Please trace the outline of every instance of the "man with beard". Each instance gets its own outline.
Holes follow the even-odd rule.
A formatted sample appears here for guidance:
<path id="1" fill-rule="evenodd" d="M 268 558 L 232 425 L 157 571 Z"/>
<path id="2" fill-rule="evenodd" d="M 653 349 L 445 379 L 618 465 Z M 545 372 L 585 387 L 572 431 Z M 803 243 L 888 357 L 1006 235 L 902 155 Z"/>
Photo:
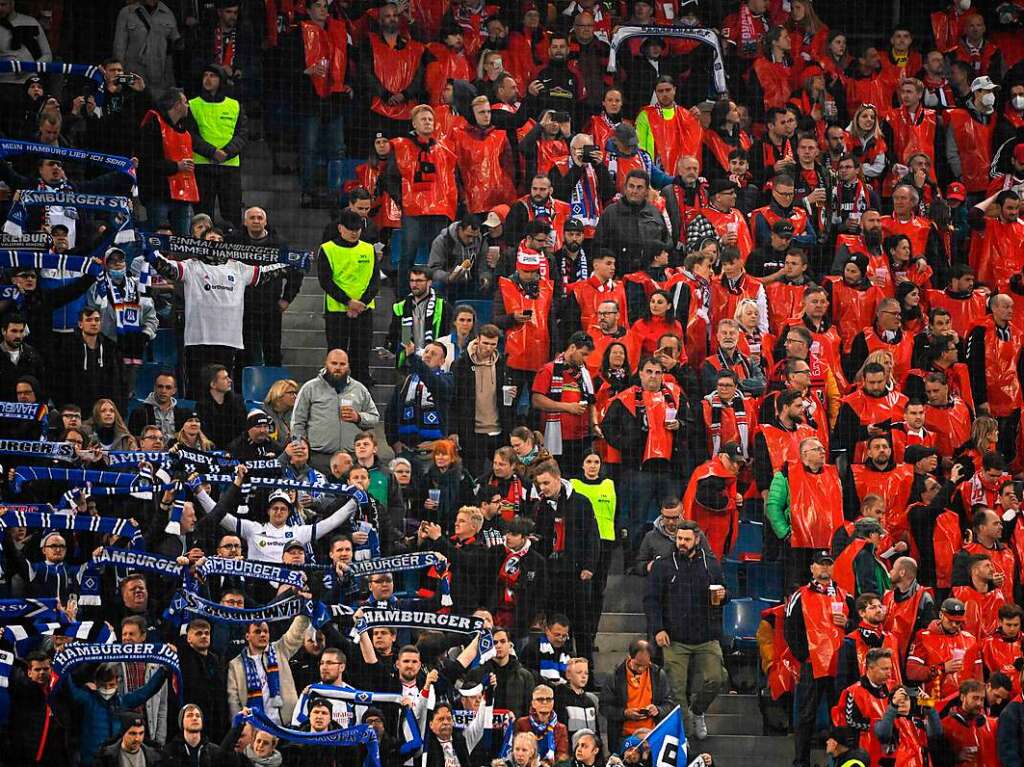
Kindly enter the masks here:
<path id="1" fill-rule="evenodd" d="M 867 754 L 874 755 L 874 759 L 869 758 L 864 761 L 864 766 L 877 763 L 883 752 L 882 746 L 874 732 L 874 725 L 884 717 L 891 688 L 898 683 L 899 671 L 896 654 L 889 647 L 875 646 L 866 647 L 861 660 L 862 672 L 850 680 L 840 678 L 849 684 L 837 684 L 842 690 L 837 704 L 832 710 L 832 718 L 840 726 L 860 731 L 858 746 Z M 851 636 L 859 635 L 860 629 L 851 633 L 844 642 L 843 650 L 847 648 Z M 841 760 L 834 764 L 843 764 Z"/>
<path id="2" fill-rule="evenodd" d="M 1024 263 L 1021 252 L 1024 247 L 1024 223 L 1019 220 L 1021 205 L 1020 195 L 1011 190 L 998 190 L 971 208 L 968 214 L 968 223 L 972 229 L 969 261 L 977 270 L 978 279 L 1001 292 L 1006 292 L 1012 281 L 1019 287 L 1021 267 Z"/>
<path id="3" fill-rule="evenodd" d="M 982 665 L 979 642 L 973 635 L 965 631 L 966 607 L 960 599 L 948 598 L 942 602 L 938 619 L 930 624 L 928 628 L 918 632 L 913 641 L 908 654 L 906 666 L 907 679 L 937 687 L 940 698 L 956 695 L 961 683 L 970 678 L 982 679 Z"/>
<path id="4" fill-rule="evenodd" d="M 837 243 L 836 256 L 832 264 L 832 273 L 839 273 L 841 265 L 850 251 L 848 246 L 843 250 L 846 242 L 854 243 L 858 242 L 858 234 L 866 234 L 869 230 L 865 225 L 864 218 L 867 211 L 873 211 L 872 222 L 880 236 L 871 238 L 874 255 L 880 255 L 881 237 L 880 215 L 876 212 L 882 207 L 878 193 L 861 179 L 859 163 L 852 155 L 844 154 L 839 160 L 837 166 L 838 180 L 832 190 L 833 196 L 830 201 L 831 209 L 831 224 L 837 228 Z"/>
<path id="5" fill-rule="evenodd" d="M 378 31 L 368 33 L 359 53 L 358 66 L 362 89 L 370 98 L 370 109 L 375 131 L 379 130 L 389 137 L 401 136 L 407 129 L 407 123 L 413 116 L 414 107 L 419 104 L 424 93 L 423 81 L 424 77 L 423 58 L 426 49 L 424 45 L 401 35 L 399 12 L 396 2 L 386 2 L 379 8 Z"/>
<path id="6" fill-rule="evenodd" d="M 563 247 L 552 254 L 551 259 L 556 277 L 556 281 L 560 289 L 560 299 L 566 299 L 569 285 L 588 280 L 591 276 L 591 266 L 585 247 L 585 235 L 586 227 L 580 219 L 572 218 L 565 225 L 563 232 Z"/>
<path id="7" fill-rule="evenodd" d="M 975 319 L 982 317 L 986 314 L 986 293 L 975 288 L 977 276 L 973 268 L 967 264 L 955 263 L 950 267 L 950 279 L 948 287 L 944 290 L 929 289 L 924 292 L 923 299 L 932 310 L 942 309 L 949 313 L 951 327 L 956 334 L 958 340 L 965 340 Z"/>
<path id="8" fill-rule="evenodd" d="M 4 316 L 0 324 L 0 386 L 0 396 L 7 401 L 14 401 L 15 393 L 15 381 L 25 375 L 31 376 L 38 380 L 45 380 L 45 364 L 41 355 L 30 345 L 24 342 L 27 327 L 25 317 L 17 312 L 13 312 Z"/>
<path id="9" fill-rule="evenodd" d="M 639 338 L 622 323 L 622 312 L 617 301 L 605 298 L 597 306 L 597 322 L 585 329 L 594 343 L 594 350 L 588 357 L 587 367 L 592 377 L 598 374 L 606 350 L 612 342 L 622 343 L 626 348 L 631 372 L 635 372 L 639 365 L 641 344 Z"/>
<path id="10" fill-rule="evenodd" d="M 535 78 L 527 87 L 527 97 L 524 104 L 530 114 L 539 114 L 547 110 L 575 114 L 586 95 L 583 78 L 579 72 L 575 63 L 569 60 L 569 43 L 567 35 L 557 31 L 549 34 L 549 64 L 537 72 Z"/>
<path id="11" fill-rule="evenodd" d="M 601 218 L 596 229 L 594 240 L 594 249 L 608 249 L 615 256 L 618 273 L 625 275 L 644 268 L 643 257 L 646 244 L 653 241 L 669 242 L 669 234 L 663 217 L 657 208 L 648 201 L 651 178 L 647 172 L 636 169 L 627 174 L 622 198 L 608 206 Z"/>
<path id="12" fill-rule="evenodd" d="M 771 198 L 768 204 L 752 212 L 750 216 L 750 226 L 757 246 L 762 246 L 770 240 L 772 228 L 777 221 L 788 220 L 793 224 L 794 230 L 793 243 L 808 249 L 814 249 L 818 244 L 818 235 L 815 225 L 803 207 L 795 205 L 795 183 L 792 175 L 777 175 L 772 179 Z"/>
<path id="13" fill-rule="evenodd" d="M 877 648 L 886 648 L 891 652 L 893 667 L 890 686 L 901 682 L 899 643 L 897 636 L 884 629 L 884 621 L 886 614 L 881 598 L 877 593 L 867 592 L 856 599 L 856 606 L 859 622 L 857 628 L 845 637 L 840 649 L 837 674 L 837 688 L 844 690 L 866 674 L 866 661 L 870 651 Z"/>
<path id="14" fill-rule="evenodd" d="M 310 463 L 318 470 L 326 474 L 330 470 L 331 457 L 340 450 L 352 450 L 356 436 L 367 429 L 372 429 L 381 418 L 371 395 L 364 385 L 350 376 L 349 357 L 343 349 L 333 349 L 326 356 L 323 369 L 318 376 L 303 384 L 296 399 L 291 424 L 292 436 L 305 438 L 310 446 Z"/>
<path id="15" fill-rule="evenodd" d="M 869 363 L 864 366 L 861 388 L 844 397 L 841 402 L 832 435 L 831 448 L 834 456 L 845 452 L 850 465 L 861 461 L 868 446 L 866 441 L 869 437 L 890 435 L 893 422 L 901 421 L 908 398 L 900 392 L 888 392 L 886 371 L 879 363 Z"/>
<path id="16" fill-rule="evenodd" d="M 557 250 L 562 247 L 564 227 L 571 217 L 572 212 L 569 203 L 553 198 L 553 185 L 551 180 L 546 174 L 536 174 L 531 181 L 529 194 L 521 197 L 512 204 L 505 221 L 505 241 L 511 246 L 516 247 L 527 234 L 530 223 L 538 220 L 548 224 L 553 249 Z M 546 272 L 546 265 L 541 265 L 541 278 L 554 280 L 555 276 Z"/>
<path id="17" fill-rule="evenodd" d="M 942 717 L 942 732 L 946 744 L 956 758 L 958 764 L 974 764 L 985 767 L 1013 763 L 1001 761 L 1002 754 L 997 752 L 997 730 L 999 720 L 986 712 L 986 689 L 983 683 L 974 679 L 967 679 L 960 685 L 958 698 Z"/>
<path id="18" fill-rule="evenodd" d="M 915 483 L 915 466 L 911 464 L 897 464 L 893 458 L 890 435 L 880 434 L 870 437 L 867 441 L 865 461 L 856 463 L 851 460 L 843 482 L 843 505 L 848 519 L 854 519 L 861 504 L 861 500 L 869 495 L 878 495 L 885 500 L 885 525 L 897 539 L 910 528 L 906 510 L 912 496 Z"/>
<path id="19" fill-rule="evenodd" d="M 441 105 L 444 91 L 449 82 L 455 80 L 470 81 L 474 79 L 475 72 L 466 53 L 463 29 L 452 19 L 442 24 L 438 38 L 443 45 L 430 45 L 431 62 L 426 65 L 425 74 L 425 86 L 430 104 Z"/>
<path id="20" fill-rule="evenodd" d="M 542 367 L 534 378 L 531 401 L 533 408 L 543 415 L 545 445 L 551 454 L 557 458 L 563 471 L 569 474 L 576 472 L 590 446 L 590 432 L 594 394 L 593 382 L 586 369 L 587 357 L 594 351 L 594 342 L 585 332 L 577 331 L 569 337 L 564 352 Z"/>
<path id="21" fill-rule="evenodd" d="M 453 142 L 456 156 L 456 166 L 459 172 L 466 208 L 482 220 L 495 205 L 506 203 L 515 197 L 515 186 L 514 155 L 505 132 L 497 129 L 492 123 L 492 107 L 487 97 L 480 95 L 471 101 L 472 118 L 464 129 L 456 134 Z"/>

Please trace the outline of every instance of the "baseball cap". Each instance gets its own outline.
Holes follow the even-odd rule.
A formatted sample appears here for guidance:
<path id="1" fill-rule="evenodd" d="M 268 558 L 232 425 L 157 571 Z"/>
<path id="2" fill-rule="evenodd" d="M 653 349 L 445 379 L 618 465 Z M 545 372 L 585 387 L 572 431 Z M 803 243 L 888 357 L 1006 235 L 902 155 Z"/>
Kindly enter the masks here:
<path id="1" fill-rule="evenodd" d="M 284 490 L 279 489 L 272 492 L 269 497 L 267 505 L 268 507 L 278 501 L 285 503 L 291 510 L 292 506 L 292 501 L 290 495 Z"/>
<path id="2" fill-rule="evenodd" d="M 264 412 L 260 410 L 252 410 L 247 414 L 246 429 L 261 426 L 266 426 L 271 427 L 273 423 L 269 416 Z"/>
<path id="3" fill-rule="evenodd" d="M 721 446 L 718 452 L 725 455 L 734 461 L 745 463 L 748 459 L 743 453 L 741 446 L 735 442 L 728 442 Z"/>
<path id="4" fill-rule="evenodd" d="M 304 546 L 298 539 L 292 539 L 284 544 L 282 551 L 285 552 L 292 549 L 296 548 L 304 550 Z"/>
<path id="5" fill-rule="evenodd" d="M 1019 163 L 1024 164 L 1024 141 L 1016 145 L 1013 151 L 1013 160 Z"/>
<path id="6" fill-rule="evenodd" d="M 517 269 L 524 271 L 540 271 L 541 258 L 541 254 L 531 253 L 518 253 L 516 263 Z"/>
<path id="7" fill-rule="evenodd" d="M 579 219 L 573 218 L 566 222 L 563 228 L 563 232 L 584 232 L 584 225 Z"/>
<path id="8" fill-rule="evenodd" d="M 965 605 L 961 600 L 953 598 L 948 598 L 941 603 L 941 612 L 947 616 L 951 620 L 958 622 L 962 622 L 966 620 L 966 610 Z"/>
<path id="9" fill-rule="evenodd" d="M 946 199 L 953 200 L 964 201 L 966 197 L 966 190 L 963 183 L 954 181 L 949 184 L 946 191 Z"/>
<path id="10" fill-rule="evenodd" d="M 936 448 L 921 444 L 915 444 L 906 447 L 904 455 L 904 462 L 908 464 L 912 464 L 930 457 L 939 455 L 938 451 Z"/>
<path id="11" fill-rule="evenodd" d="M 885 535 L 885 531 L 880 522 L 874 518 L 868 517 L 864 517 L 855 521 L 854 526 L 855 534 L 860 537 L 866 537 L 873 534 Z"/>
<path id="12" fill-rule="evenodd" d="M 979 91 L 999 89 L 1001 86 L 993 82 L 989 76 L 985 75 L 986 76 L 979 76 L 972 81 L 970 89 L 972 93 Z"/>
<path id="13" fill-rule="evenodd" d="M 794 233 L 794 228 L 792 222 L 786 219 L 782 219 L 775 222 L 772 226 L 772 233 L 778 236 L 792 236 Z"/>
<path id="14" fill-rule="evenodd" d="M 720 178 L 714 180 L 709 184 L 708 195 L 713 196 L 726 191 L 735 191 L 738 187 L 732 180 Z"/>
<path id="15" fill-rule="evenodd" d="M 502 226 L 503 221 L 494 210 L 490 210 L 482 223 L 483 228 L 492 229 Z"/>
<path id="16" fill-rule="evenodd" d="M 816 550 L 812 556 L 812 563 L 817 564 L 834 564 L 835 558 L 829 550 L 825 549 Z"/>

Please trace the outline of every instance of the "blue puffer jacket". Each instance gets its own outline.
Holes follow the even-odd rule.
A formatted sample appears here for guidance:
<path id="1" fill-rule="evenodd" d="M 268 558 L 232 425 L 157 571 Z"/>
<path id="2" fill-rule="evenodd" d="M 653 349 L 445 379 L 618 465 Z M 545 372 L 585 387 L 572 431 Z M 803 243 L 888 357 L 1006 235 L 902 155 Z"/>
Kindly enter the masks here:
<path id="1" fill-rule="evenodd" d="M 141 688 L 126 694 L 116 694 L 109 699 L 104 699 L 96 691 L 78 686 L 70 675 L 65 678 L 73 700 L 80 710 L 80 744 L 81 766 L 88 767 L 96 762 L 99 750 L 103 744 L 120 735 L 124 727 L 117 712 L 139 707 L 157 693 L 166 680 L 166 672 L 161 668 Z"/>

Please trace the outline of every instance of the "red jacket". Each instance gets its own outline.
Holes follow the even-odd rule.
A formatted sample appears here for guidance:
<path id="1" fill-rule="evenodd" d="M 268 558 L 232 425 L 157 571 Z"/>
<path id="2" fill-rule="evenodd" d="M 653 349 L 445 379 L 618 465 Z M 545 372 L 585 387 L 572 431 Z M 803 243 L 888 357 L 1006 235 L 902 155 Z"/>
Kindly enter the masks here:
<path id="1" fill-rule="evenodd" d="M 936 679 L 939 683 L 940 698 L 958 693 L 960 683 L 969 678 L 982 679 L 982 665 L 980 644 L 972 634 L 962 630 L 956 634 L 946 634 L 936 619 L 927 629 L 919 631 L 913 642 L 908 655 L 906 669 L 909 680 L 929 683 L 929 689 Z M 948 672 L 944 670 L 944 663 L 954 658 L 954 654 L 959 655 L 963 661 L 963 669 L 958 672 Z"/>

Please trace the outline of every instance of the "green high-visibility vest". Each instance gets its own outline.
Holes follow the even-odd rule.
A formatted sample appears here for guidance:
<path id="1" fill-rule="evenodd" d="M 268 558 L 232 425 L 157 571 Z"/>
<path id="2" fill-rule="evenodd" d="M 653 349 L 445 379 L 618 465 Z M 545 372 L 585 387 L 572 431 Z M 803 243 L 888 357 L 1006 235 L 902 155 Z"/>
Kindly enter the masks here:
<path id="1" fill-rule="evenodd" d="M 573 489 L 591 501 L 601 539 L 607 541 L 615 541 L 615 527 L 616 491 L 614 483 L 610 479 L 606 479 L 596 484 L 591 484 L 575 477 L 571 482 Z"/>
<path id="2" fill-rule="evenodd" d="M 321 246 L 330 266 L 333 282 L 349 296 L 356 299 L 362 296 L 371 280 L 376 266 L 373 246 L 361 240 L 351 247 L 343 247 L 332 241 L 325 242 Z M 346 312 L 348 307 L 325 293 L 325 312 Z M 371 301 L 367 308 L 373 308 L 375 302 Z"/>
<path id="3" fill-rule="evenodd" d="M 197 97 L 189 101 L 190 109 L 199 129 L 199 133 L 202 138 L 217 149 L 222 149 L 229 144 L 234 135 L 240 110 L 240 102 L 230 97 L 218 102 L 210 102 Z M 224 166 L 239 167 L 241 158 L 237 155 L 220 164 Z M 194 152 L 193 159 L 196 164 L 211 164 L 210 160 Z"/>

